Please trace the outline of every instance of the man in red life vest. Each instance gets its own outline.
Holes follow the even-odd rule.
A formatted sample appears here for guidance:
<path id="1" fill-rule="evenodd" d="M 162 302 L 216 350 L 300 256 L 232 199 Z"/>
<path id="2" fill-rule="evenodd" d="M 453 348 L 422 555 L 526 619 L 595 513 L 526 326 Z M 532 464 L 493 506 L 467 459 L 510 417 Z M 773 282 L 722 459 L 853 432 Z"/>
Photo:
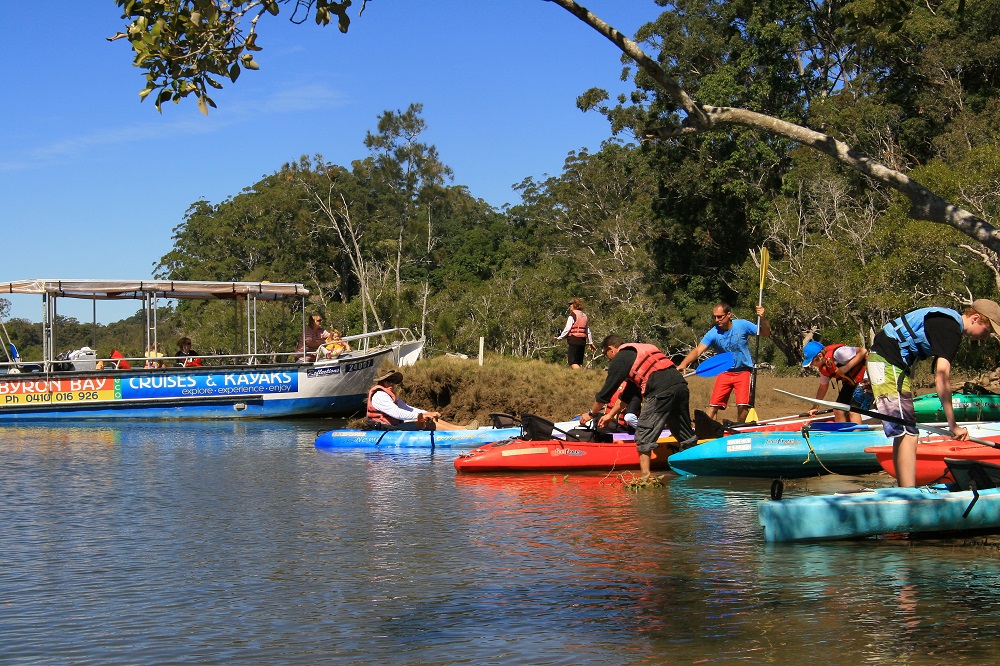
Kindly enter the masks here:
<path id="1" fill-rule="evenodd" d="M 828 392 L 831 379 L 839 379 L 840 385 L 837 401 L 863 409 L 871 409 L 874 399 L 866 368 L 867 349 L 839 344 L 832 344 L 824 347 L 821 342 L 811 341 L 805 345 L 803 367 L 816 367 L 820 374 L 820 383 L 815 398 L 822 400 Z M 862 415 L 855 412 L 846 413 L 841 410 L 834 410 L 835 421 L 842 422 L 849 420 L 858 423 L 862 423 Z M 810 413 L 815 413 L 815 407 Z"/>
<path id="2" fill-rule="evenodd" d="M 622 382 L 627 381 L 628 385 L 620 398 L 626 403 L 637 393 L 642 396 L 643 402 L 635 433 L 641 476 L 646 479 L 650 474 L 651 451 L 659 446 L 657 441 L 665 425 L 669 427 L 682 449 L 695 445 L 698 441 L 691 426 L 688 384 L 667 356 L 654 345 L 638 343 L 625 343 L 619 336 L 609 335 L 602 342 L 601 347 L 609 361 L 607 378 L 603 387 L 596 395 L 594 404 L 581 421 L 592 419 L 604 405 L 608 404 Z M 615 417 L 614 413 L 599 417 L 598 427 L 604 428 Z"/>
<path id="3" fill-rule="evenodd" d="M 366 416 L 369 428 L 381 430 L 444 430 L 477 429 L 479 424 L 474 420 L 464 427 L 452 424 L 441 419 L 440 412 L 427 411 L 410 406 L 401 399 L 396 397 L 394 387 L 403 382 L 403 376 L 399 371 L 391 370 L 375 377 L 375 385 L 368 391 Z"/>

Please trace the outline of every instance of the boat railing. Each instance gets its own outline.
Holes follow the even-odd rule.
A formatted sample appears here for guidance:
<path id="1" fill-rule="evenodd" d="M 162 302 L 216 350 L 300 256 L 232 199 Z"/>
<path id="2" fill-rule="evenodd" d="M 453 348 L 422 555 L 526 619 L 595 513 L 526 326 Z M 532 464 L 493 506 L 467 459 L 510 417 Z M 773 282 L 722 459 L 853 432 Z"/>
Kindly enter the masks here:
<path id="1" fill-rule="evenodd" d="M 99 358 L 92 356 L 85 359 L 56 359 L 47 363 L 36 363 L 13 359 L 0 363 L 0 374 L 15 374 L 23 372 L 114 370 L 119 369 L 122 361 L 127 362 L 132 369 L 155 369 L 159 367 L 179 367 L 195 358 L 204 366 L 224 367 L 289 363 L 312 364 L 311 360 L 304 360 L 301 352 L 289 351 L 274 352 L 226 354 L 200 354 L 196 357 L 181 356 L 121 356 L 113 358 Z M 421 341 L 408 328 L 393 328 L 343 337 L 345 341 L 352 343 L 352 351 L 339 355 L 338 359 L 349 358 L 354 354 L 365 354 L 386 347 L 396 348 L 395 362 L 401 365 L 403 354 L 399 347 L 406 344 L 419 345 Z M 323 365 L 330 360 L 322 360 Z"/>

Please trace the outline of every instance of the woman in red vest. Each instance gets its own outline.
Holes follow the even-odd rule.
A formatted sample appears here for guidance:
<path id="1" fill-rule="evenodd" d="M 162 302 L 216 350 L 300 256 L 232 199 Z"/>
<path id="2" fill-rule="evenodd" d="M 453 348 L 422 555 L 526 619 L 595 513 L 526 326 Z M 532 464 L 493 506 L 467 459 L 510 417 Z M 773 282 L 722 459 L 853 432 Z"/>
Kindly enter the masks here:
<path id="1" fill-rule="evenodd" d="M 596 352 L 596 347 L 593 342 L 589 326 L 589 317 L 582 310 L 582 299 L 574 298 L 569 303 L 570 312 L 563 331 L 553 339 L 557 340 L 566 339 L 568 343 L 568 361 L 570 366 L 575 369 L 580 369 L 583 363 L 585 347 L 589 344 L 591 350 Z"/>

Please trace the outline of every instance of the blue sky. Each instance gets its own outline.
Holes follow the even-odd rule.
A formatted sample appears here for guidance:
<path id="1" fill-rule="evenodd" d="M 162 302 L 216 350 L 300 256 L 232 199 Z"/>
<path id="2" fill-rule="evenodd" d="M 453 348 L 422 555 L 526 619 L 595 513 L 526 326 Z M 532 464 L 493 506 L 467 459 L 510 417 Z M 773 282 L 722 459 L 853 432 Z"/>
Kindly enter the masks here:
<path id="1" fill-rule="evenodd" d="M 0 281 L 34 278 L 140 279 L 151 277 L 156 263 L 170 248 L 172 232 L 194 201 L 221 202 L 305 153 L 345 165 L 366 155 L 362 140 L 381 112 L 422 102 L 427 129 L 423 140 L 436 146 L 443 161 L 454 169 L 455 182 L 497 207 L 517 200 L 511 187 L 525 178 L 559 173 L 569 150 L 595 149 L 611 134 L 603 116 L 578 111 L 575 98 L 593 85 L 615 92 L 630 88 L 620 81 L 620 52 L 609 42 L 557 5 L 539 0 L 372 0 L 345 36 L 331 26 L 291 25 L 284 16 L 261 19 L 257 72 L 244 72 L 238 82 L 213 95 L 219 107 L 203 117 L 192 102 L 165 105 L 162 115 L 137 96 L 144 82 L 126 42 L 104 40 L 124 26 L 113 0 L 49 0 L 42 11 L 36 3 L 6 2 L 0 36 L 0 84 L 5 92 L 0 111 L 0 191 L 5 242 Z M 628 36 L 660 13 L 654 0 L 587 0 L 586 7 Z M 98 320 L 106 323 L 132 314 L 135 303 L 98 304 Z M 13 297 L 13 316 L 38 320 L 41 304 L 27 297 Z M 60 301 L 60 313 L 90 321 L 91 305 Z"/>

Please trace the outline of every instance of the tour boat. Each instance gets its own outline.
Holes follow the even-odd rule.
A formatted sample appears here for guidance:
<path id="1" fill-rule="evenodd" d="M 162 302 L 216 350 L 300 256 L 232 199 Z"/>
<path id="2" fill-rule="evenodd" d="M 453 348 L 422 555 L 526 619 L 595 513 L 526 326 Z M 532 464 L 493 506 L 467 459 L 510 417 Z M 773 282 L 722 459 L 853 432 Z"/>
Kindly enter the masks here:
<path id="1" fill-rule="evenodd" d="M 1000 488 L 995 487 L 1000 477 L 1000 468 L 986 463 L 956 460 L 949 463 L 956 484 L 895 488 L 868 489 L 832 494 L 780 499 L 780 491 L 776 498 L 758 503 L 758 519 L 766 542 L 788 542 L 844 539 L 888 535 L 930 534 L 956 536 L 1000 531 Z"/>
<path id="2" fill-rule="evenodd" d="M 357 350 L 329 359 L 303 362 L 293 350 L 259 350 L 256 326 L 259 303 L 301 299 L 304 336 L 307 289 L 302 284 L 261 282 L 61 280 L 44 279 L 0 283 L 0 296 L 27 294 L 41 296 L 43 304 L 42 359 L 33 362 L 21 359 L 10 339 L 2 340 L 7 359 L 0 367 L 0 406 L 0 423 L 74 419 L 239 419 L 349 415 L 362 408 L 367 392 L 382 364 L 411 365 L 419 356 L 424 342 L 402 328 L 345 337 Z M 200 365 L 183 366 L 184 358 L 159 355 L 155 360 L 164 367 L 143 368 L 146 357 L 128 358 L 116 352 L 103 359 L 86 347 L 64 358 L 56 358 L 56 303 L 61 297 L 89 300 L 130 299 L 141 301 L 146 323 L 145 349 L 157 349 L 156 315 L 158 303 L 165 299 L 231 299 L 244 311 L 246 353 L 199 356 Z"/>

